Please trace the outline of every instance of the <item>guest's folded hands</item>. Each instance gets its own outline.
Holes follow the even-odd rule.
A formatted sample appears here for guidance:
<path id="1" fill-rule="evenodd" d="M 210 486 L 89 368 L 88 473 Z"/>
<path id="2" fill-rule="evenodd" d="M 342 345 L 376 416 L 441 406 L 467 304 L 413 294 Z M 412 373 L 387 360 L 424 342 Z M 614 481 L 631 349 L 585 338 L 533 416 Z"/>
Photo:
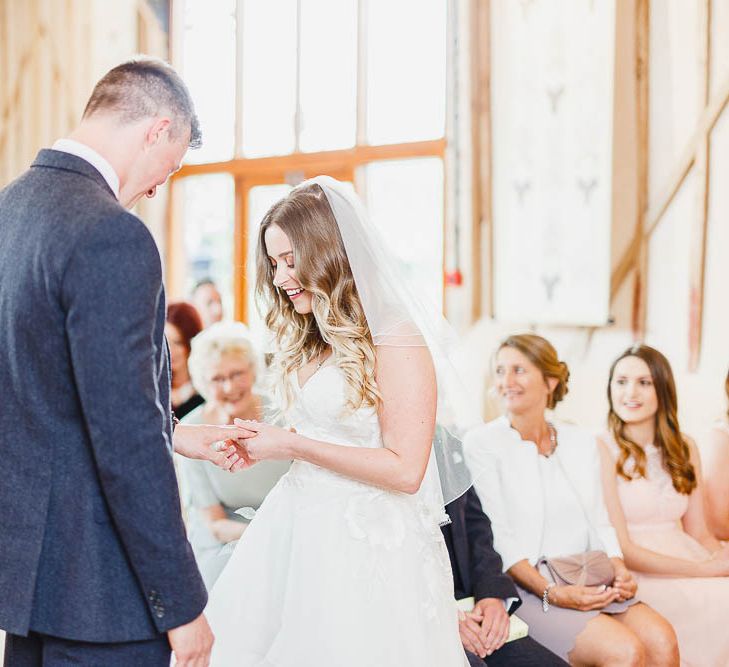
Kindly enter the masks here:
<path id="1" fill-rule="evenodd" d="M 550 602 L 556 606 L 586 611 L 602 609 L 618 599 L 620 594 L 619 590 L 613 587 L 598 586 L 561 585 L 550 589 L 548 596 Z"/>
<path id="2" fill-rule="evenodd" d="M 459 611 L 459 631 L 462 643 L 465 649 L 483 658 L 487 655 L 487 650 L 481 637 L 481 624 L 482 618 L 480 614 L 475 614 L 472 612 L 465 612 Z"/>
<path id="3" fill-rule="evenodd" d="M 618 600 L 621 601 L 631 599 L 635 596 L 638 586 L 636 581 L 621 559 L 611 559 L 614 567 L 615 577 L 612 587 L 619 592 Z"/>
<path id="4" fill-rule="evenodd" d="M 481 617 L 481 629 L 479 635 L 482 643 L 486 651 L 486 655 L 490 655 L 495 651 L 502 647 L 508 637 L 510 625 L 509 616 L 506 610 L 503 600 L 495 598 L 485 598 L 478 601 L 475 605 L 472 613 Z"/>

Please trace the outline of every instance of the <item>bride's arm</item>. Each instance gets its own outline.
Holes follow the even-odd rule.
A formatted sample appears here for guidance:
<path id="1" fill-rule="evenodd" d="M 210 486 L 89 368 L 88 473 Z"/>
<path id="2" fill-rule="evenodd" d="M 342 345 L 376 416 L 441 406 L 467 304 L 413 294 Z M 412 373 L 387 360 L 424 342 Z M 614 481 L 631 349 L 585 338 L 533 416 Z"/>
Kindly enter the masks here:
<path id="1" fill-rule="evenodd" d="M 427 347 L 404 347 L 378 346 L 376 379 L 382 399 L 378 412 L 384 448 L 367 448 L 344 446 L 315 440 L 276 427 L 260 424 L 245 425 L 250 429 L 258 431 L 258 435 L 247 441 L 250 456 L 255 459 L 296 459 L 308 462 L 360 481 L 389 490 L 414 493 L 419 489 L 427 467 L 435 425 L 436 405 L 436 379 L 431 357 Z"/>

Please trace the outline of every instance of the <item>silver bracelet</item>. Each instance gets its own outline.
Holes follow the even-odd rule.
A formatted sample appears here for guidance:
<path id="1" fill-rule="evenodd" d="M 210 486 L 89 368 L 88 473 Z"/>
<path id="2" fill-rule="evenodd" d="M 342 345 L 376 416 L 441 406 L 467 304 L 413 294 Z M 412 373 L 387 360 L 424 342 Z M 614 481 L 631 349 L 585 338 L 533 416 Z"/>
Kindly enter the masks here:
<path id="1" fill-rule="evenodd" d="M 556 583 L 552 582 L 548 583 L 543 592 L 542 597 L 542 612 L 547 613 L 550 607 L 548 596 L 550 589 L 556 586 Z"/>

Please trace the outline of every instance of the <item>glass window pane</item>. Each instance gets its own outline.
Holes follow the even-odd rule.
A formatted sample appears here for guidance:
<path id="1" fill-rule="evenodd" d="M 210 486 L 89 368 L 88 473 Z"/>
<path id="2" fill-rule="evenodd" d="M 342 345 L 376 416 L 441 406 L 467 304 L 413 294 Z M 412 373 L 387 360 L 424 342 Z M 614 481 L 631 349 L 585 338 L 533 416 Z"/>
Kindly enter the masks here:
<path id="1" fill-rule="evenodd" d="M 354 146 L 356 133 L 357 45 L 357 0 L 303 0 L 302 5 L 301 89 L 301 125 L 300 148 L 304 151 L 334 150 Z"/>
<path id="2" fill-rule="evenodd" d="M 372 163 L 365 168 L 367 207 L 373 221 L 381 231 L 390 249 L 412 281 L 420 289 L 425 299 L 442 306 L 443 277 L 444 178 L 442 160 L 438 157 L 397 161 L 387 161 Z"/>
<path id="3" fill-rule="evenodd" d="M 188 152 L 186 162 L 197 163 L 232 159 L 234 153 L 235 131 L 235 0 L 217 0 L 213 3 L 206 0 L 185 0 L 182 70 L 184 78 L 190 89 L 201 124 L 203 136 L 203 145 L 200 149 Z"/>
<path id="4" fill-rule="evenodd" d="M 230 319 L 233 313 L 234 201 L 234 182 L 231 176 L 224 174 L 217 174 L 184 178 L 175 187 L 182 188 L 182 201 L 183 239 L 186 264 L 185 279 L 185 293 L 190 294 L 195 283 L 202 278 L 211 278 L 216 282 L 222 297 L 225 316 Z"/>
<path id="5" fill-rule="evenodd" d="M 287 195 L 291 188 L 289 185 L 281 184 L 252 187 L 249 192 L 248 231 L 248 251 L 246 272 L 247 286 L 247 319 L 253 341 L 261 351 L 268 351 L 268 334 L 262 317 L 259 313 L 254 298 L 256 275 L 256 258 L 258 234 L 261 221 L 268 209 L 277 201 Z"/>
<path id="6" fill-rule="evenodd" d="M 447 3 L 443 0 L 370 0 L 367 4 L 367 107 L 366 133 L 369 144 L 393 143 L 441 138 L 445 131 L 446 49 Z"/>
<path id="7" fill-rule="evenodd" d="M 294 120 L 296 108 L 296 0 L 243 0 L 243 35 L 242 128 L 243 152 L 245 157 L 256 157 L 291 153 L 294 149 Z"/>

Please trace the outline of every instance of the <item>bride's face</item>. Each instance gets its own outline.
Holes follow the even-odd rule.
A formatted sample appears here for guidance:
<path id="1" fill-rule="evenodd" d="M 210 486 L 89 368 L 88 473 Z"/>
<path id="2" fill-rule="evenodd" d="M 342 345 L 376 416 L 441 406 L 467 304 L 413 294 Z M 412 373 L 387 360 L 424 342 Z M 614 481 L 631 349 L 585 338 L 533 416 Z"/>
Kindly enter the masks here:
<path id="1" fill-rule="evenodd" d="M 283 291 L 291 301 L 296 311 L 301 314 L 308 314 L 312 312 L 312 295 L 300 285 L 296 277 L 296 272 L 294 264 L 294 255 L 292 245 L 288 237 L 278 225 L 271 224 L 266 231 L 264 238 L 268 257 L 274 269 L 274 286 Z"/>

